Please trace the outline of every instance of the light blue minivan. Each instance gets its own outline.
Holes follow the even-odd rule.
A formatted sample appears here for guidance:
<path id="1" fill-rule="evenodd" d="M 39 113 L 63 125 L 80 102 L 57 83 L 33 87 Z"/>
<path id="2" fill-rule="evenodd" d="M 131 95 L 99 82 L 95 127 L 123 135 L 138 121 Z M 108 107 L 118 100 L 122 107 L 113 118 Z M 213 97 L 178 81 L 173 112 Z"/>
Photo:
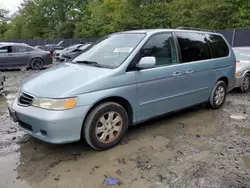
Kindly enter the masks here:
<path id="1" fill-rule="evenodd" d="M 59 144 L 77 141 L 84 138 L 90 146 L 97 150 L 105 150 L 113 147 L 121 141 L 129 126 L 175 111 L 199 104 L 206 103 L 213 109 L 220 108 L 224 103 L 227 92 L 233 88 L 235 83 L 235 56 L 231 48 L 222 35 L 214 32 L 182 29 L 153 29 L 151 30 L 137 30 L 115 33 L 105 37 L 90 46 L 80 55 L 71 62 L 58 65 L 31 77 L 23 83 L 17 97 L 9 108 L 10 115 L 14 121 L 18 123 L 19 127 L 31 135 L 46 142 Z"/>

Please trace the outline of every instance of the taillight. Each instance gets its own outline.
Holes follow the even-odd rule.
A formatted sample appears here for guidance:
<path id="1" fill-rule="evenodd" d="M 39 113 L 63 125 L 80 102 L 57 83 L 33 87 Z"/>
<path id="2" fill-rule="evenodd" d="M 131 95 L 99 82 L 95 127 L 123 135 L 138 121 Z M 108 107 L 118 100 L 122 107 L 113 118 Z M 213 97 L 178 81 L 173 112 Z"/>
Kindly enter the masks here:
<path id="1" fill-rule="evenodd" d="M 48 56 L 50 56 L 51 58 L 52 55 L 50 51 L 48 54 Z"/>
<path id="2" fill-rule="evenodd" d="M 236 67 L 237 62 L 240 62 L 236 60 L 235 63 L 235 69 Z"/>

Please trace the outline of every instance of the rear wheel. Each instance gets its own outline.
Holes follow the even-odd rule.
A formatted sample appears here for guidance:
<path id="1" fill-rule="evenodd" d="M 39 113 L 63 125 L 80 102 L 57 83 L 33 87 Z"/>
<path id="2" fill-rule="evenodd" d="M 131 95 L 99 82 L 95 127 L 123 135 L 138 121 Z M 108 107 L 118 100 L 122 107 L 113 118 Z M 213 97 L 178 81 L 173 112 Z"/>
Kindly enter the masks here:
<path id="1" fill-rule="evenodd" d="M 97 150 L 106 150 L 111 148 L 119 144 L 127 130 L 129 121 L 128 120 L 128 116 L 126 110 L 120 105 L 116 103 L 112 102 L 109 102 L 101 104 L 93 109 L 87 117 L 86 121 L 85 121 L 82 135 L 84 135 L 86 142 L 93 148 Z"/>
<path id="2" fill-rule="evenodd" d="M 207 106 L 213 109 L 217 109 L 222 107 L 226 99 L 227 91 L 227 87 L 224 81 L 218 81 L 215 85 L 213 89 L 208 102 L 207 101 Z"/>
<path id="3" fill-rule="evenodd" d="M 250 75 L 248 72 L 244 77 L 241 85 L 240 88 L 239 88 L 242 93 L 248 92 L 250 88 Z"/>
<path id="4" fill-rule="evenodd" d="M 44 63 L 42 59 L 38 58 L 34 58 L 31 62 L 31 64 L 30 65 L 33 70 L 40 70 L 44 68 Z"/>

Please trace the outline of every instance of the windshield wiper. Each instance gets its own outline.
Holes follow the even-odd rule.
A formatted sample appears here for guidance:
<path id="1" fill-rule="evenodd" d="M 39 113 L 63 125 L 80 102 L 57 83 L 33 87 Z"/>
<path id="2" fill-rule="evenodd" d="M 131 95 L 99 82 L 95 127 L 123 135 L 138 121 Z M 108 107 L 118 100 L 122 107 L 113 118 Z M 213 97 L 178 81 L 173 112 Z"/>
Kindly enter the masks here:
<path id="1" fill-rule="evenodd" d="M 103 66 L 94 61 L 90 61 L 84 60 L 82 61 L 73 61 L 73 63 L 84 64 L 90 65 L 98 67 L 102 67 Z"/>

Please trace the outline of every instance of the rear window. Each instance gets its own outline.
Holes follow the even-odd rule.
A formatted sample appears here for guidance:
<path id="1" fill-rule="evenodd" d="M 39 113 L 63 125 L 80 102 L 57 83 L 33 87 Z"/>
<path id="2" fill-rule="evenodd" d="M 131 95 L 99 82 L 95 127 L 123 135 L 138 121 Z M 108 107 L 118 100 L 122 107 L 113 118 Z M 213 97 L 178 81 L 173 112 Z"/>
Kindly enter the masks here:
<path id="1" fill-rule="evenodd" d="M 177 40 L 178 40 L 182 56 L 182 63 L 184 63 L 198 61 L 209 59 L 211 59 L 211 54 L 207 40 L 205 34 L 200 33 L 188 32 L 176 32 Z"/>
<path id="2" fill-rule="evenodd" d="M 209 40 L 210 46 L 212 52 L 212 56 L 215 58 L 226 57 L 229 55 L 229 49 L 224 39 L 220 36 L 219 35 L 207 34 L 207 39 Z"/>

